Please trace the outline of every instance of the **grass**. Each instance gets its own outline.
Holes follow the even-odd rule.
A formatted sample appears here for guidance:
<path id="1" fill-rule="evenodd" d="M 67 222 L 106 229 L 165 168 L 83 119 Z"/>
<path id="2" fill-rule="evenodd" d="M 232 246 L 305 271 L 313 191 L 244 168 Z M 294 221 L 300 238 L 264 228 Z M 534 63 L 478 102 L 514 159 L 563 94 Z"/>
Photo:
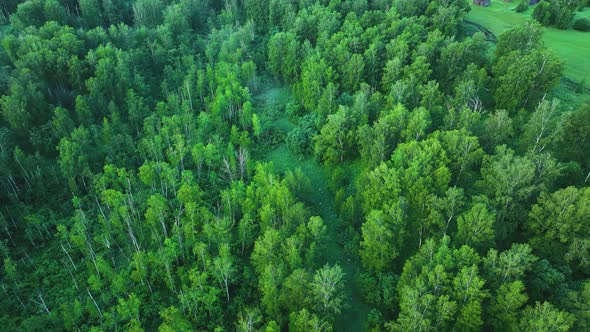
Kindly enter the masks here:
<path id="1" fill-rule="evenodd" d="M 299 168 L 310 181 L 312 188 L 304 197 L 304 201 L 310 208 L 312 214 L 319 215 L 325 221 L 328 231 L 328 238 L 323 256 L 328 264 L 339 264 L 343 269 L 346 275 L 345 294 L 349 306 L 345 307 L 336 322 L 335 331 L 365 331 L 369 309 L 362 299 L 360 292 L 356 289 L 354 279 L 357 269 L 354 263 L 345 253 L 339 242 L 340 237 L 338 232 L 340 221 L 335 208 L 335 198 L 328 185 L 328 177 L 324 169 L 313 158 L 308 156 L 304 158 L 295 154 L 284 142 L 265 154 L 263 161 L 272 162 L 276 171 L 280 173 Z M 267 90 L 255 97 L 256 112 L 260 112 L 268 121 L 268 126 L 277 129 L 286 134 L 296 126 L 287 116 L 285 110 L 287 104 L 292 98 L 288 89 L 269 86 Z"/>
<path id="2" fill-rule="evenodd" d="M 546 46 L 551 49 L 564 61 L 565 65 L 564 75 L 568 78 L 578 82 L 586 79 L 586 85 L 589 86 L 590 70 L 590 32 L 581 32 L 573 30 L 561 30 L 553 28 L 544 28 L 544 33 L 543 40 Z M 493 0 L 489 7 L 485 7 L 473 5 L 470 12 L 465 19 L 484 26 L 497 36 L 516 25 L 522 24 L 530 19 L 533 11 L 532 7 L 527 11 L 523 13 L 518 13 L 513 10 L 518 5 L 518 1 L 507 3 L 500 0 Z M 576 13 L 576 18 L 586 17 L 590 19 L 590 9 L 585 7 L 585 11 Z"/>
<path id="3" fill-rule="evenodd" d="M 369 308 L 364 302 L 359 290 L 355 288 L 354 278 L 358 269 L 355 264 L 345 253 L 339 242 L 340 237 L 338 228 L 340 221 L 335 209 L 335 198 L 328 186 L 328 178 L 323 168 L 311 157 L 301 159 L 290 150 L 286 144 L 282 144 L 266 155 L 265 161 L 272 162 L 275 168 L 279 173 L 300 168 L 312 185 L 312 189 L 304 199 L 305 203 L 311 208 L 311 213 L 320 216 L 327 225 L 328 233 L 328 238 L 323 256 L 328 264 L 340 264 L 345 274 L 345 294 L 348 304 L 336 320 L 335 331 L 367 331 L 366 326 Z"/>
<path id="4" fill-rule="evenodd" d="M 562 80 L 558 86 L 551 92 L 550 97 L 552 98 L 554 97 L 559 99 L 562 107 L 564 111 L 572 111 L 578 109 L 581 105 L 586 103 L 590 103 L 590 91 L 587 87 L 584 91 L 579 91 L 579 88 L 572 83 L 565 80 Z"/>
<path id="5" fill-rule="evenodd" d="M 9 32 L 10 28 L 11 28 L 9 24 L 4 24 L 6 25 L 0 25 L 0 37 L 4 36 L 5 34 Z"/>

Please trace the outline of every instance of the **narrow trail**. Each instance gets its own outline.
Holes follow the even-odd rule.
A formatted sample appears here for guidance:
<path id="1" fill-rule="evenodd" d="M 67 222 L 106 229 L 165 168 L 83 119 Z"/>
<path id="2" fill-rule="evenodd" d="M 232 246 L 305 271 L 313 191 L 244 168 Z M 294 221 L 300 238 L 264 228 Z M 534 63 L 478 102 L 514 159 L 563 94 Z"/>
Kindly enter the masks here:
<path id="1" fill-rule="evenodd" d="M 300 168 L 312 185 L 312 189 L 305 201 L 312 208 L 311 212 L 320 216 L 327 226 L 328 234 L 324 257 L 329 264 L 339 264 L 345 273 L 345 287 L 346 305 L 337 319 L 333 331 L 351 331 L 355 332 L 366 331 L 367 317 L 370 309 L 362 300 L 361 294 L 355 286 L 354 279 L 357 268 L 353 259 L 347 257 L 338 240 L 340 236 L 338 228 L 340 221 L 336 212 L 334 193 L 328 188 L 328 176 L 322 167 L 311 157 L 302 159 L 287 148 L 286 144 L 282 143 L 273 150 L 266 154 L 264 160 L 273 162 L 276 170 L 280 172 Z M 265 108 L 281 107 L 283 110 L 285 105 L 281 105 L 288 98 L 284 98 L 285 90 L 281 88 L 272 88 L 267 90 L 260 95 L 260 107 Z M 285 134 L 296 126 L 283 115 L 271 124 Z"/>

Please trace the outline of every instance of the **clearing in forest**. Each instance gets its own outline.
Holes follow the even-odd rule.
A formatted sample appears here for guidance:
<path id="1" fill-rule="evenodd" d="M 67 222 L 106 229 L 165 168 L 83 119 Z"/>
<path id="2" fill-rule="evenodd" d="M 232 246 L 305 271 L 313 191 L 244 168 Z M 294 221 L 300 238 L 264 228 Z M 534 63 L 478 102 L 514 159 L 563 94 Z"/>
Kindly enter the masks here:
<path id="1" fill-rule="evenodd" d="M 354 259 L 346 255 L 342 246 L 338 241 L 340 220 L 336 212 L 334 194 L 328 187 L 328 177 L 325 171 L 312 156 L 301 157 L 288 148 L 287 143 L 283 142 L 266 153 L 262 160 L 273 163 L 275 170 L 280 173 L 290 170 L 301 169 L 312 185 L 312 189 L 304 199 L 307 206 L 311 208 L 311 213 L 320 216 L 326 224 L 328 231 L 328 242 L 323 256 L 328 264 L 339 264 L 346 274 L 345 281 L 345 291 L 347 303 L 335 325 L 335 331 L 364 331 L 369 309 L 362 299 L 360 292 L 355 286 L 354 278 L 357 270 Z M 289 89 L 281 87 L 270 87 L 255 97 L 257 111 L 265 112 L 271 128 L 276 129 L 286 136 L 296 125 L 286 115 L 286 106 L 291 97 Z"/>

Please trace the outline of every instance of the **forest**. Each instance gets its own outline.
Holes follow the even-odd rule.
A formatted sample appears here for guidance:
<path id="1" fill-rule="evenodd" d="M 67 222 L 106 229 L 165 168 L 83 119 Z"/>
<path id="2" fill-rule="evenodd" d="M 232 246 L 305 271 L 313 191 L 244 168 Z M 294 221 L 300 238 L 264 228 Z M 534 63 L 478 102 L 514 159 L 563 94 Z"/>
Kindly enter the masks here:
<path id="1" fill-rule="evenodd" d="M 548 0 L 527 19 L 493 34 L 465 23 L 473 5 L 466 0 L 2 0 L 0 4 L 0 325 L 2 331 L 237 331 L 241 332 L 316 331 L 590 331 L 590 94 L 588 83 L 563 76 L 571 71 L 577 77 L 590 77 L 590 68 L 562 57 L 557 42 L 547 47 L 545 26 L 572 26 L 576 10 L 588 12 L 588 1 Z M 554 14 L 567 3 L 567 18 Z M 574 55 L 588 61 L 590 53 Z"/>

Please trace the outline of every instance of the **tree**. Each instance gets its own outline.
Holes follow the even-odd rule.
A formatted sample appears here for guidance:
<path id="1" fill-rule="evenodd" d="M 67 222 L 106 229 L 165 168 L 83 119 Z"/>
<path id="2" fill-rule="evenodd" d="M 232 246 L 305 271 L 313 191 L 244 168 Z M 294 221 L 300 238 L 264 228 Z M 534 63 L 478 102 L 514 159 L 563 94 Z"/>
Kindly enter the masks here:
<path id="1" fill-rule="evenodd" d="M 10 82 L 10 92 L 3 96 L 0 100 L 1 111 L 3 116 L 13 129 L 14 128 L 26 132 L 36 125 L 44 124 L 46 120 L 50 117 L 46 109 L 47 104 L 42 93 L 40 92 L 41 86 L 31 77 L 23 78 L 24 82 L 20 82 L 14 79 Z M 29 73 L 24 75 L 30 76 Z"/>
<path id="2" fill-rule="evenodd" d="M 485 39 L 483 35 L 479 33 L 471 37 L 459 42 L 453 42 L 442 48 L 440 57 L 439 66 L 435 71 L 440 79 L 441 83 L 447 82 L 443 87 L 450 88 L 456 80 L 462 76 L 469 65 L 474 64 L 479 68 L 486 64 L 486 52 L 487 48 Z"/>
<path id="3" fill-rule="evenodd" d="M 268 27 L 269 17 L 269 0 L 258 1 L 254 0 L 245 0 L 244 5 L 246 14 L 249 19 L 254 21 L 257 31 L 267 31 Z"/>
<path id="4" fill-rule="evenodd" d="M 471 135 L 464 129 L 458 130 L 437 132 L 432 135 L 440 141 L 444 148 L 450 161 L 450 169 L 453 171 L 455 179 L 454 184 L 457 185 L 460 180 L 462 175 L 472 170 L 480 164 L 483 158 L 484 153 L 479 144 L 477 137 Z"/>
<path id="5" fill-rule="evenodd" d="M 316 304 L 325 317 L 330 317 L 333 315 L 338 315 L 341 311 L 344 300 L 343 294 L 344 282 L 344 273 L 339 265 L 330 266 L 327 264 L 315 272 L 311 286 L 314 296 Z"/>
<path id="6" fill-rule="evenodd" d="M 160 314 L 164 322 L 160 326 L 158 330 L 161 332 L 167 332 L 180 331 L 178 332 L 191 331 L 192 329 L 192 325 L 176 307 L 172 306 L 163 310 Z"/>
<path id="7" fill-rule="evenodd" d="M 75 127 L 68 110 L 61 107 L 57 107 L 54 111 L 54 115 L 52 121 L 52 125 L 55 136 L 59 139 L 65 137 L 74 130 Z"/>
<path id="8" fill-rule="evenodd" d="M 421 137 L 425 135 L 429 122 L 427 111 L 422 108 L 418 109 L 416 113 L 412 115 L 412 128 L 409 128 L 410 116 L 410 112 L 402 104 L 398 104 L 391 110 L 385 110 L 381 111 L 378 119 L 371 126 L 367 125 L 359 126 L 357 134 L 362 158 L 368 167 L 373 167 L 389 159 L 398 144 L 407 141 L 413 140 L 416 136 Z"/>
<path id="9" fill-rule="evenodd" d="M 430 138 L 419 142 L 413 141 L 399 145 L 388 163 L 383 163 L 367 174 L 362 193 L 364 199 L 363 208 L 366 214 L 373 210 L 389 211 L 389 207 L 400 205 L 406 213 L 405 232 L 406 236 L 401 247 L 411 255 L 415 249 L 420 248 L 426 238 L 435 231 L 422 221 L 430 214 L 429 203 L 434 195 L 440 197 L 447 191 L 451 175 L 446 165 L 448 161 L 446 154 L 441 145 L 436 139 Z"/>
<path id="10" fill-rule="evenodd" d="M 162 15 L 164 8 L 164 3 L 160 0 L 139 0 L 133 3 L 133 7 L 134 19 L 136 26 L 144 26 L 148 28 L 154 28 L 162 22 L 163 15 Z"/>
<path id="11" fill-rule="evenodd" d="M 480 137 L 482 138 L 482 144 L 486 151 L 487 152 L 493 152 L 495 147 L 504 144 L 508 144 L 514 135 L 513 121 L 506 110 L 497 110 L 484 120 L 484 126 L 483 131 Z"/>
<path id="12" fill-rule="evenodd" d="M 557 114 L 559 103 L 558 99 L 553 99 L 551 102 L 543 98 L 533 113 L 525 126 L 523 136 L 526 145 L 529 151 L 535 155 L 543 152 L 556 139 L 557 127 Z"/>
<path id="13" fill-rule="evenodd" d="M 284 281 L 280 296 L 280 301 L 285 309 L 290 312 L 297 312 L 313 305 L 313 300 L 311 282 L 312 282 L 310 273 L 309 273 L 303 269 L 295 269 Z"/>
<path id="14" fill-rule="evenodd" d="M 360 253 L 362 260 L 364 266 L 373 271 L 382 271 L 390 267 L 393 261 L 399 256 L 404 235 L 404 220 L 403 212 L 398 203 L 398 207 L 393 207 L 386 213 L 380 210 L 373 210 L 368 214 L 367 219 L 362 226 L 362 237 Z"/>
<path id="15" fill-rule="evenodd" d="M 485 280 L 478 275 L 478 269 L 476 265 L 468 267 L 463 267 L 453 280 L 454 296 L 457 300 L 459 307 L 458 316 L 454 327 L 459 330 L 480 330 L 483 324 L 482 311 L 482 303 L 483 299 L 487 298 L 487 294 L 484 289 Z"/>
<path id="16" fill-rule="evenodd" d="M 522 217 L 520 209 L 529 198 L 535 189 L 534 183 L 535 175 L 535 165 L 531 160 L 525 157 L 515 156 L 513 151 L 503 146 L 496 147 L 496 155 L 484 158 L 481 170 L 482 180 L 476 184 L 492 199 L 492 202 L 497 211 L 496 236 L 499 241 L 503 241 L 511 236 Z"/>
<path id="17" fill-rule="evenodd" d="M 398 291 L 400 295 L 400 312 L 395 322 L 387 322 L 386 326 L 390 331 L 441 330 L 457 329 L 462 330 L 479 330 L 482 325 L 481 303 L 486 296 L 486 292 L 483 288 L 485 282 L 479 275 L 477 264 L 480 258 L 472 249 L 466 246 L 456 249 L 449 247 L 450 237 L 443 237 L 439 242 L 432 239 L 427 240 L 417 253 L 405 262 L 398 286 Z"/>
<path id="18" fill-rule="evenodd" d="M 574 19 L 576 12 L 580 5 L 580 0 L 550 0 L 536 6 L 532 15 L 533 18 L 543 25 L 548 26 L 554 26 L 561 29 L 566 29 L 570 28 Z"/>
<path id="19" fill-rule="evenodd" d="M 298 312 L 292 312 L 289 316 L 289 330 L 296 332 L 305 332 L 309 331 L 318 332 L 327 332 L 332 330 L 332 326 L 327 322 L 320 319 L 316 314 L 310 313 L 307 309 L 303 309 Z"/>
<path id="20" fill-rule="evenodd" d="M 334 165 L 343 162 L 346 154 L 350 153 L 354 145 L 354 133 L 352 130 L 355 124 L 355 120 L 350 111 L 347 107 L 341 106 L 336 113 L 329 115 L 326 123 L 320 131 L 320 135 L 315 136 L 315 151 L 316 155 L 320 156 L 327 165 Z"/>
<path id="21" fill-rule="evenodd" d="M 98 0 L 80 0 L 79 6 L 81 14 L 81 16 L 84 20 L 87 26 L 92 27 L 99 26 L 103 24 L 101 11 L 100 7 L 102 2 Z"/>
<path id="22" fill-rule="evenodd" d="M 491 296 L 491 302 L 488 308 L 488 313 L 490 317 L 488 324 L 499 330 L 513 331 L 517 331 L 518 317 L 519 309 L 525 305 L 528 299 L 528 297 L 525 292 L 524 284 L 519 280 L 501 284 L 493 296 Z"/>
<path id="23" fill-rule="evenodd" d="M 484 270 L 486 274 L 486 278 L 491 284 L 496 286 L 505 283 L 520 280 L 524 277 L 526 271 L 530 270 L 534 262 L 538 260 L 538 258 L 532 254 L 532 250 L 528 244 L 522 244 L 514 243 L 509 250 L 504 251 L 498 255 L 498 251 L 495 249 L 490 249 L 487 255 L 483 260 Z"/>
<path id="24" fill-rule="evenodd" d="M 497 77 L 496 84 L 497 88 L 494 95 L 496 100 L 497 107 L 511 110 L 515 110 L 521 107 L 529 107 L 536 104 L 559 80 L 561 76 L 563 64 L 550 50 L 534 49 L 527 53 L 513 52 L 499 59 L 493 68 L 493 74 Z"/>
<path id="25" fill-rule="evenodd" d="M 456 187 L 449 187 L 443 195 L 439 196 L 433 195 L 428 198 L 427 204 L 428 216 L 424 221 L 426 227 L 428 231 L 427 237 L 431 236 L 442 237 L 446 235 L 455 229 L 457 216 L 463 209 L 465 202 L 465 197 L 463 189 Z"/>
<path id="26" fill-rule="evenodd" d="M 11 18 L 11 23 L 15 29 L 21 31 L 30 26 L 39 27 L 48 21 L 55 21 L 61 24 L 66 24 L 68 20 L 68 17 L 65 10 L 58 0 L 29 0 L 23 2 L 18 6 L 16 11 Z"/>
<path id="27" fill-rule="evenodd" d="M 520 331 L 569 331 L 573 324 L 575 318 L 572 314 L 556 309 L 551 303 L 545 302 L 542 303 L 536 302 L 534 307 L 528 307 L 523 311 L 523 315 L 518 325 Z"/>
<path id="28" fill-rule="evenodd" d="M 564 114 L 562 118 L 562 124 L 558 136 L 557 143 L 560 148 L 555 152 L 570 160 L 578 162 L 581 166 L 583 171 L 590 173 L 590 156 L 585 152 L 590 150 L 590 136 L 583 134 L 590 130 L 590 104 L 586 104 L 573 112 Z M 589 182 L 587 178 L 585 182 Z"/>
<path id="29" fill-rule="evenodd" d="M 458 217 L 458 221 L 457 239 L 459 244 L 465 244 L 482 252 L 494 246 L 494 226 L 496 217 L 494 213 L 489 211 L 486 205 L 482 203 L 475 203 L 468 212 Z"/>
<path id="30" fill-rule="evenodd" d="M 70 138 L 63 138 L 58 147 L 60 153 L 59 164 L 62 171 L 65 176 L 73 181 L 72 184 L 75 184 L 75 179 L 78 178 L 85 183 L 85 178 L 89 177 L 92 173 L 91 169 L 92 159 L 90 159 L 91 147 L 91 139 L 89 131 L 85 127 L 80 127 L 73 131 Z"/>
<path id="31" fill-rule="evenodd" d="M 559 78 L 560 62 L 543 44 L 542 27 L 532 22 L 504 32 L 491 52 L 483 34 L 465 35 L 462 22 L 471 5 L 463 0 L 4 0 L 0 2 L 0 180 L 0 329 L 11 331 L 63 330 L 258 331 L 323 331 L 342 330 L 449 331 L 569 329 L 583 331 L 590 329 L 590 280 L 589 195 L 584 178 L 590 169 L 590 112 L 587 104 L 578 109 L 553 101 L 552 84 Z M 567 13 L 576 0 L 546 0 Z M 267 74 L 285 85 L 278 99 Z M 302 155 L 298 159 L 282 150 L 285 146 Z M 321 167 L 305 155 L 313 152 Z"/>
<path id="32" fill-rule="evenodd" d="M 578 289 L 570 291 L 567 298 L 568 303 L 567 307 L 570 312 L 574 314 L 575 320 L 575 324 L 573 328 L 583 330 L 587 329 L 590 325 L 590 313 L 586 310 L 585 310 L 590 303 L 590 280 L 585 280 Z"/>
<path id="33" fill-rule="evenodd" d="M 562 262 L 564 258 L 575 268 L 583 271 L 590 266 L 590 258 L 585 250 L 580 250 L 585 244 L 590 241 L 585 230 L 590 226 L 586 217 L 590 211 L 590 188 L 578 189 L 573 187 L 569 187 L 550 194 L 542 192 L 537 203 L 532 207 L 526 225 L 533 236 L 530 241 L 532 246 L 546 257 L 555 262 Z"/>
<path id="34" fill-rule="evenodd" d="M 496 79 L 495 85 L 496 89 L 494 94 L 497 107 L 513 111 L 521 107 L 529 107 L 536 104 L 557 82 L 561 76 L 563 64 L 550 50 L 543 48 L 541 42 L 542 32 L 538 24 L 530 23 L 524 26 L 516 27 L 503 33 L 500 37 L 495 54 L 495 62 L 492 71 Z"/>
<path id="35" fill-rule="evenodd" d="M 308 110 L 313 111 L 317 111 L 317 104 L 321 97 L 323 92 L 323 88 L 334 82 L 337 77 L 332 67 L 327 64 L 325 60 L 317 55 L 312 55 L 305 59 L 302 65 L 300 82 L 294 87 L 296 96 L 300 99 L 304 107 Z"/>
<path id="36" fill-rule="evenodd" d="M 498 41 L 495 51 L 495 58 L 498 59 L 503 56 L 507 55 L 514 51 L 525 53 L 537 48 L 541 45 L 542 33 L 543 33 L 542 28 L 539 24 L 531 21 L 526 24 L 516 26 L 502 33 Z"/>
<path id="37" fill-rule="evenodd" d="M 281 78 L 284 82 L 294 83 L 299 76 L 300 50 L 301 47 L 298 42 L 295 35 L 289 32 L 280 32 L 273 35 L 269 40 L 267 48 L 268 50 L 268 64 L 269 68 L 277 78 Z"/>
<path id="38" fill-rule="evenodd" d="M 247 309 L 240 312 L 238 316 L 238 321 L 236 324 L 236 331 L 241 332 L 251 332 L 255 331 L 255 327 L 261 320 L 260 312 L 256 309 Z"/>
<path id="39" fill-rule="evenodd" d="M 341 79 L 342 83 L 342 88 L 347 91 L 351 92 L 355 92 L 361 84 L 364 73 L 364 68 L 365 62 L 363 56 L 360 54 L 353 54 L 344 64 L 342 70 L 343 71 Z"/>
<path id="40" fill-rule="evenodd" d="M 430 126 L 431 122 L 430 117 L 430 113 L 424 107 L 420 107 L 415 109 L 409 114 L 409 118 L 406 126 L 401 132 L 401 137 L 403 141 L 411 142 L 412 141 L 419 141 L 423 137 L 424 137 Z"/>

